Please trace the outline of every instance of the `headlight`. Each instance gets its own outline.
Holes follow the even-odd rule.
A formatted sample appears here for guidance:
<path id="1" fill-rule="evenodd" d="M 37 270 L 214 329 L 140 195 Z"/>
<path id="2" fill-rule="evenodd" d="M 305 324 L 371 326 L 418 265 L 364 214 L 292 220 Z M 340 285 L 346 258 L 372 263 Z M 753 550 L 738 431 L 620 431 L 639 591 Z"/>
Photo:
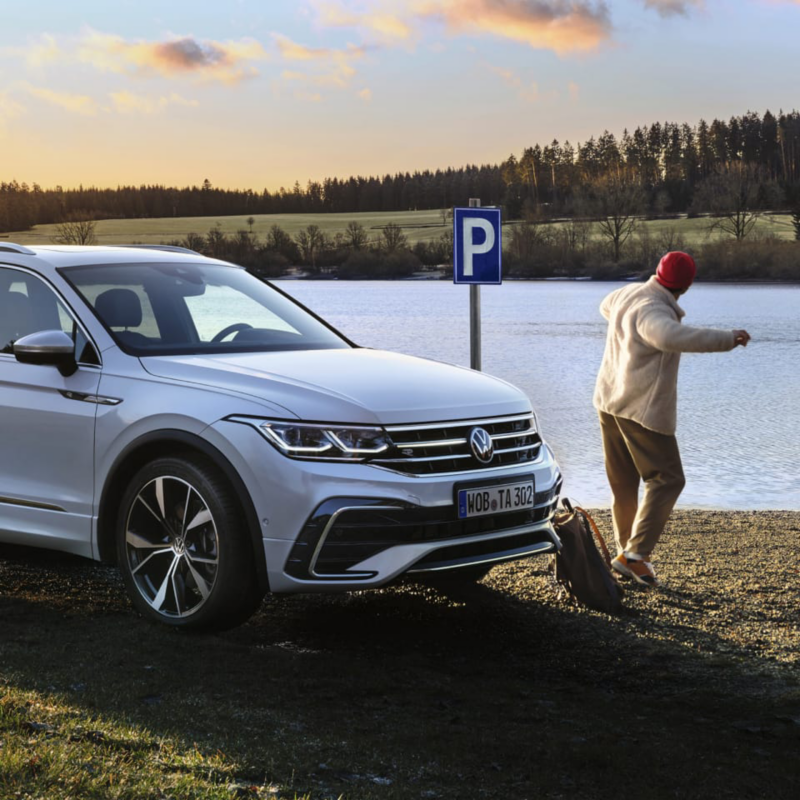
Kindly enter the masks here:
<path id="1" fill-rule="evenodd" d="M 260 429 L 268 440 L 287 456 L 298 458 L 308 458 L 324 460 L 361 460 L 388 450 L 392 443 L 387 433 L 380 427 L 300 424 L 291 422 L 270 422 L 259 425 Z"/>

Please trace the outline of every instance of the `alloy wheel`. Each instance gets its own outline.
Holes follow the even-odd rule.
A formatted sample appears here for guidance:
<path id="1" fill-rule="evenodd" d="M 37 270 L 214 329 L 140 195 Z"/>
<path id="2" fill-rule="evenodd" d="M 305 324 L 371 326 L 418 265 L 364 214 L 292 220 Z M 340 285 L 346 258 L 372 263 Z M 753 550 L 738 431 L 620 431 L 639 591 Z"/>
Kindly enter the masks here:
<path id="1" fill-rule="evenodd" d="M 193 615 L 205 604 L 215 586 L 219 564 L 219 538 L 216 524 L 208 504 L 195 487 L 181 478 L 166 475 L 153 478 L 138 491 L 129 508 L 125 530 L 125 546 L 130 574 L 141 596 L 157 614 L 176 619 Z"/>

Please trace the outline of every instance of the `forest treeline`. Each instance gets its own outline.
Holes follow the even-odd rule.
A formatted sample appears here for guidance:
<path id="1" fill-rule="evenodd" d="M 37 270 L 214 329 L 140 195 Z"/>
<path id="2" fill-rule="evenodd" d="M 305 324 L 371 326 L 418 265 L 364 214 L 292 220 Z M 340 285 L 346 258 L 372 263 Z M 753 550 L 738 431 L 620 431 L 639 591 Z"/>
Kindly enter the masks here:
<path id="1" fill-rule="evenodd" d="M 720 184 L 732 174 L 747 176 L 748 205 L 763 208 L 788 207 L 800 203 L 800 111 L 759 114 L 751 111 L 726 121 L 715 119 L 710 123 L 655 123 L 623 132 L 621 139 L 607 131 L 580 144 L 552 142 L 543 146 L 537 144 L 497 164 L 369 177 L 329 178 L 273 192 L 217 188 L 207 179 L 198 185 L 179 188 L 158 185 L 62 188 L 46 188 L 13 180 L 0 183 L 0 231 L 25 230 L 35 224 L 56 223 L 81 213 L 93 219 L 246 215 L 283 213 L 382 212 L 446 208 L 467 205 L 470 197 L 479 197 L 484 205 L 502 205 L 506 219 L 606 214 L 602 201 L 609 185 L 635 187 L 636 213 L 715 213 L 732 199 L 720 200 Z"/>

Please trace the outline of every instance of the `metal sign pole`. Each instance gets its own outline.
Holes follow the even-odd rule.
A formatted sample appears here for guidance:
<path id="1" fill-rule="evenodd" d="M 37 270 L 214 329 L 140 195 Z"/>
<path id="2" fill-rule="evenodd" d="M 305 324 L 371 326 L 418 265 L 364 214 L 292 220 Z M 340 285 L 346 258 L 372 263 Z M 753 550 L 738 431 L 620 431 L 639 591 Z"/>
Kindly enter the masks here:
<path id="1" fill-rule="evenodd" d="M 481 317 L 480 290 L 481 288 L 479 284 L 470 284 L 470 365 L 472 369 L 480 371 L 482 363 L 481 344 Z M 469 207 L 480 207 L 481 203 L 480 199 L 476 198 L 469 198 Z"/>

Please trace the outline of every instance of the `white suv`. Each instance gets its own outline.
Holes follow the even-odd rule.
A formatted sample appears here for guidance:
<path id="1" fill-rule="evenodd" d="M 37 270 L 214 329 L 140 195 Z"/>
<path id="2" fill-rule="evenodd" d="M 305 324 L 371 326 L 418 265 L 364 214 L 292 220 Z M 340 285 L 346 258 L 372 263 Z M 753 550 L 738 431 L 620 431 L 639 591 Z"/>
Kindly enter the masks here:
<path id="1" fill-rule="evenodd" d="M 559 546 L 551 522 L 562 480 L 552 453 L 540 437 L 527 396 L 506 382 L 460 367 L 356 346 L 286 294 L 236 266 L 170 247 L 30 247 L 0 242 L 0 541 L 61 550 L 119 564 L 134 605 L 147 617 L 185 628 L 227 627 L 246 619 L 265 593 L 344 591 L 381 586 L 407 573 L 435 573 L 473 581 L 498 562 L 551 551 Z"/>

